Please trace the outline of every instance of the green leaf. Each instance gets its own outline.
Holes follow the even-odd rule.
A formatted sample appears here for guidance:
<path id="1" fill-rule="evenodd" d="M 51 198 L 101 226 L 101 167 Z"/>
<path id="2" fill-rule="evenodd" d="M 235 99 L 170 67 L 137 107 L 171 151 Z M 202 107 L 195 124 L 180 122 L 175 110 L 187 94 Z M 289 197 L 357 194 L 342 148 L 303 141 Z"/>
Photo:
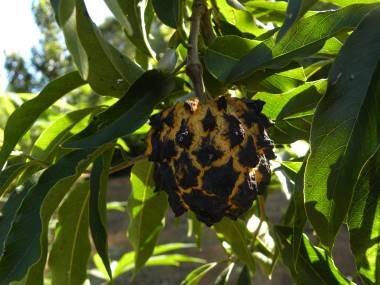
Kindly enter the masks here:
<path id="1" fill-rule="evenodd" d="M 230 245 L 233 252 L 238 257 L 240 261 L 247 265 L 249 269 L 253 272 L 255 272 L 255 262 L 252 254 L 249 249 L 250 241 L 249 236 L 250 234 L 247 229 L 243 222 L 239 220 L 234 221 L 225 217 L 222 221 L 214 225 L 214 227 L 218 234 L 222 234 L 222 239 L 226 241 Z"/>
<path id="2" fill-rule="evenodd" d="M 106 196 L 109 171 L 113 154 L 113 150 L 111 150 L 106 152 L 101 156 L 95 160 L 91 173 L 90 180 L 90 203 L 89 214 L 91 235 L 96 249 L 100 256 L 110 278 L 112 280 L 112 273 L 109 261 L 108 251 L 107 226 L 106 216 L 107 206 Z"/>
<path id="3" fill-rule="evenodd" d="M 153 255 L 156 255 L 164 253 L 171 251 L 183 249 L 194 248 L 195 246 L 194 244 L 188 243 L 169 243 L 167 244 L 159 245 L 154 248 Z"/>
<path id="4" fill-rule="evenodd" d="M 88 234 L 89 226 L 89 210 L 88 208 L 90 192 L 88 183 L 78 183 L 72 190 L 61 206 L 58 212 L 58 224 L 56 230 L 55 240 L 52 246 L 49 257 L 49 264 L 52 274 L 52 284 L 61 285 L 70 285 L 83 284 L 87 277 L 87 265 L 91 250 L 91 246 Z"/>
<path id="5" fill-rule="evenodd" d="M 302 17 L 318 0 L 289 0 L 287 9 L 286 13 L 286 17 L 284 22 L 281 28 L 278 33 L 276 40 L 278 41 L 281 39 L 294 23 Z"/>
<path id="6" fill-rule="evenodd" d="M 155 193 L 154 191 L 155 187 L 153 179 L 153 163 L 144 161 L 136 164 L 132 169 L 132 174 L 131 178 L 132 190 L 128 200 L 128 213 L 130 217 L 130 222 L 128 228 L 128 237 L 132 244 L 135 252 L 134 260 L 135 266 L 135 274 L 139 271 L 152 254 L 157 241 L 158 236 L 162 229 L 164 224 L 163 223 L 168 203 L 166 195 L 162 192 Z"/>
<path id="7" fill-rule="evenodd" d="M 366 4 L 375 3 L 379 3 L 380 1 L 378 0 L 323 0 L 320 2 L 325 2 L 330 3 L 343 7 L 354 4 L 363 4 L 368 3 Z"/>
<path id="8" fill-rule="evenodd" d="M 296 269 L 300 249 L 302 240 L 303 231 L 307 221 L 306 211 L 304 205 L 304 191 L 303 193 L 304 185 L 304 178 L 306 163 L 305 161 L 297 175 L 295 182 L 294 191 L 292 198 L 294 202 L 295 209 L 293 223 L 293 239 L 292 244 L 293 260 L 295 261 L 295 265 Z"/>
<path id="9" fill-rule="evenodd" d="M 246 266 L 244 266 L 239 276 L 236 284 L 239 285 L 251 285 L 251 279 L 248 267 Z"/>
<path id="10" fill-rule="evenodd" d="M 91 107 L 71 112 L 63 115 L 53 122 L 43 131 L 34 144 L 31 152 L 31 156 L 39 159 L 46 162 L 51 162 L 52 157 L 53 153 L 57 148 L 67 137 L 74 126 L 82 120 L 91 114 L 101 109 L 98 107 Z"/>
<path id="11" fill-rule="evenodd" d="M 378 4 L 359 4 L 346 7 L 339 10 L 322 12 L 300 20 L 288 30 L 286 34 L 276 44 L 273 38 L 268 39 L 255 47 L 234 66 L 228 76 L 227 81 L 231 83 L 241 80 L 250 76 L 259 69 L 270 68 L 280 68 L 286 65 L 295 58 L 311 55 L 322 48 L 326 39 L 331 37 L 343 30 L 355 28 L 363 17 L 367 13 L 378 6 Z"/>
<path id="12" fill-rule="evenodd" d="M 59 17 L 61 26 L 63 30 L 67 46 L 83 78 L 87 80 L 93 90 L 100 94 L 109 96 L 120 97 L 125 94 L 131 84 L 142 74 L 142 70 L 131 60 L 117 50 L 105 40 L 99 30 L 90 18 L 83 0 L 72 0 L 68 1 L 61 1 L 59 7 L 60 13 Z"/>
<path id="13" fill-rule="evenodd" d="M 30 161 L 32 162 L 14 164 L 6 168 L 0 172 L 0 197 L 4 195 L 10 187 L 12 183 L 21 173 L 27 169 L 32 166 L 38 165 L 41 162 L 35 161 Z"/>
<path id="14" fill-rule="evenodd" d="M 6 285 L 10 282 L 21 279 L 27 272 L 28 268 L 41 259 L 34 267 L 43 271 L 46 256 L 47 244 L 47 236 L 48 224 L 51 216 L 56 209 L 67 192 L 80 175 L 96 157 L 110 146 L 106 146 L 95 151 L 89 150 L 74 151 L 65 156 L 56 163 L 44 171 L 37 183 L 28 193 L 24 199 L 17 213 L 16 219 L 11 228 L 5 244 L 5 252 L 0 261 L 0 285 Z"/>
<path id="15" fill-rule="evenodd" d="M 214 285 L 224 285 L 228 282 L 235 264 L 233 263 L 231 263 L 218 275 L 215 281 Z"/>
<path id="16" fill-rule="evenodd" d="M 164 24 L 176 29 L 179 21 L 180 0 L 168 0 L 164 1 L 158 0 L 152 0 L 152 3 L 155 11 L 158 17 Z"/>
<path id="17" fill-rule="evenodd" d="M 297 260 L 295 260 L 292 251 L 292 229 L 287 227 L 279 226 L 275 226 L 274 230 L 276 238 L 276 242 L 279 247 L 282 261 L 290 270 L 293 278 L 297 284 L 302 285 L 306 284 L 315 285 L 324 285 L 347 284 L 354 284 L 344 277 L 335 266 L 332 259 L 324 249 L 314 246 L 304 233 L 301 246 Z"/>
<path id="18" fill-rule="evenodd" d="M 238 63 L 240 58 L 247 54 L 251 49 L 261 43 L 255 40 L 251 40 L 241 37 L 233 35 L 224 36 L 218 37 L 210 44 L 206 50 L 203 58 L 205 66 L 212 75 L 216 78 L 221 81 L 225 80 L 230 70 Z"/>
<path id="19" fill-rule="evenodd" d="M 298 174 L 301 168 L 303 163 L 298 161 L 277 161 L 281 164 L 281 168 L 279 169 L 283 170 L 287 177 L 288 177 L 293 181 L 295 181 Z"/>
<path id="20" fill-rule="evenodd" d="M 86 83 L 79 76 L 78 72 L 72 72 L 52 81 L 41 91 L 39 95 L 23 104 L 12 113 L 7 122 L 4 132 L 4 141 L 0 151 L 0 169 L 3 167 L 9 155 L 16 145 L 17 143 L 30 128 L 40 115 L 54 103 L 64 95 L 82 85 Z"/>
<path id="21" fill-rule="evenodd" d="M 150 46 L 148 36 L 153 17 L 153 8 L 151 0 L 131 0 L 127 1 L 117 0 L 104 0 L 117 19 L 126 31 L 127 36 L 136 47 L 147 55 L 156 58 L 155 53 Z M 164 1 L 167 2 L 168 0 Z"/>
<path id="22" fill-rule="evenodd" d="M 147 121 L 156 104 L 162 101 L 174 88 L 174 82 L 173 78 L 156 70 L 152 70 L 147 72 L 132 85 L 125 96 L 98 116 L 87 128 L 64 144 L 65 147 L 74 148 L 91 148 L 99 146 L 131 133 L 138 129 Z"/>
<path id="23" fill-rule="evenodd" d="M 286 118 L 276 121 L 275 125 L 268 130 L 270 138 L 274 140 L 278 144 L 290 144 L 298 140 L 309 140 L 310 134 L 310 130 L 313 116 L 312 114 L 293 118 Z"/>
<path id="24" fill-rule="evenodd" d="M 363 167 L 358 180 L 355 186 L 353 197 L 348 215 L 348 225 L 350 233 L 350 237 L 351 249 L 355 257 L 356 265 L 362 279 L 368 284 L 376 285 L 380 283 L 380 196 L 379 190 L 380 188 L 379 180 L 380 174 L 380 149 L 378 148 L 376 152 L 366 163 Z"/>
<path id="25" fill-rule="evenodd" d="M 174 266 L 178 267 L 183 263 L 205 263 L 206 261 L 207 260 L 203 259 L 186 255 L 182 254 L 169 254 L 167 255 L 157 255 L 150 257 L 148 261 L 146 262 L 145 266 Z"/>
<path id="26" fill-rule="evenodd" d="M 29 190 L 31 185 L 26 185 L 28 186 L 23 186 L 19 189 L 15 189 L 10 195 L 1 210 L 0 229 L 0 252 L 3 253 L 5 242 L 12 225 L 16 216 L 17 211 L 19 208 L 25 196 Z"/>
<path id="27" fill-rule="evenodd" d="M 380 8 L 369 13 L 347 40 L 344 45 L 332 68 L 329 78 L 329 85 L 325 96 L 318 105 L 314 118 L 311 133 L 311 154 L 308 160 L 305 177 L 305 205 L 308 217 L 323 244 L 331 248 L 338 231 L 347 214 L 348 209 L 352 199 L 354 187 L 363 165 L 374 152 L 379 143 L 379 123 L 376 117 L 380 110 L 378 98 L 380 94 L 378 59 L 380 59 L 380 30 L 372 28 L 380 24 Z M 373 76 L 376 70 L 376 77 Z"/>
<path id="28" fill-rule="evenodd" d="M 219 263 L 215 262 L 212 262 L 214 263 L 209 263 L 201 266 L 197 268 L 188 274 L 184 280 L 182 281 L 180 285 L 197 285 L 199 282 L 204 276 L 208 272 L 212 269 Z"/>

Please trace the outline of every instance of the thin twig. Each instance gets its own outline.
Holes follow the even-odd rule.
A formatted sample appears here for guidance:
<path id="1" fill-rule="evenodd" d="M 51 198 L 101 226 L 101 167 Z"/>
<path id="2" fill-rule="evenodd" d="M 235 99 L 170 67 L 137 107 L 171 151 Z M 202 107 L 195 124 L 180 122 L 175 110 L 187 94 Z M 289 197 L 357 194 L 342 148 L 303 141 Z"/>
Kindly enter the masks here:
<path id="1" fill-rule="evenodd" d="M 147 158 L 145 155 L 142 155 L 135 157 L 129 160 L 123 162 L 117 165 L 110 168 L 109 174 L 112 174 L 127 168 L 133 165 L 138 162 L 146 159 Z"/>
<path id="2" fill-rule="evenodd" d="M 207 11 L 207 6 L 204 0 L 194 0 L 192 9 L 191 24 L 189 39 L 188 55 L 188 59 L 186 72 L 192 81 L 194 86 L 195 94 L 203 104 L 206 101 L 205 88 L 203 80 L 203 75 L 202 66 L 199 57 L 198 42 L 200 31 L 200 25 L 203 14 Z"/>

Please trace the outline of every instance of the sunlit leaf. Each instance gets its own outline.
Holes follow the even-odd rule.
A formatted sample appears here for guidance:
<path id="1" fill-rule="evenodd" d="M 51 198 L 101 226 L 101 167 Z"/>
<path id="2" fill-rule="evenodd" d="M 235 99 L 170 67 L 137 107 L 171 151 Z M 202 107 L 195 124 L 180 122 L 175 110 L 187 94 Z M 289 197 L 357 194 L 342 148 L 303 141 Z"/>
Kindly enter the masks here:
<path id="1" fill-rule="evenodd" d="M 71 285 L 82 284 L 85 280 L 87 276 L 87 265 L 91 250 L 91 246 L 88 233 L 89 227 L 89 210 L 88 208 L 90 192 L 88 183 L 78 183 L 72 190 L 61 206 L 58 212 L 58 224 L 57 224 L 55 240 L 52 246 L 49 257 L 49 264 L 52 274 L 52 283 L 59 285 Z"/>
<path id="2" fill-rule="evenodd" d="M 163 223 L 168 203 L 167 201 L 167 197 L 164 192 L 155 193 L 154 191 L 155 187 L 153 179 L 153 163 L 144 161 L 138 163 L 133 167 L 131 176 L 132 190 L 128 200 L 128 205 L 127 207 L 130 218 L 130 222 L 128 228 L 128 237 L 132 244 L 135 252 L 134 261 L 135 265 L 134 267 L 135 273 L 139 271 L 152 254 L 159 234 L 163 227 Z"/>
<path id="3" fill-rule="evenodd" d="M 180 285 L 197 285 L 204 276 L 218 264 L 215 262 L 212 263 L 209 263 L 197 268 L 188 274 L 184 280 L 182 281 Z"/>
<path id="4" fill-rule="evenodd" d="M 380 9 L 376 9 L 369 13 L 345 43 L 333 66 L 329 76 L 329 85 L 326 94 L 318 106 L 315 114 L 311 131 L 311 154 L 308 160 L 305 176 L 305 198 L 307 215 L 323 244 L 331 248 L 341 224 L 346 217 L 350 202 L 352 201 L 353 189 L 363 165 L 374 152 L 379 143 L 379 122 L 374 114 L 379 113 L 380 106 L 378 99 L 380 88 L 378 83 L 379 69 L 377 63 L 380 58 L 380 30 L 372 28 L 380 24 Z M 376 77 L 373 76 L 376 70 Z"/>

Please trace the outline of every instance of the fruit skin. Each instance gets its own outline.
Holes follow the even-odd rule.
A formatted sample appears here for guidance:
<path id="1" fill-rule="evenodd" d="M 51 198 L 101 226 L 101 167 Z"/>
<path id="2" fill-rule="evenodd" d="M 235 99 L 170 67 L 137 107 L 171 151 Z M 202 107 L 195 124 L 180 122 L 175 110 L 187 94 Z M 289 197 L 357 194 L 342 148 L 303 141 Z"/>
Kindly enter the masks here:
<path id="1" fill-rule="evenodd" d="M 145 154 L 155 165 L 154 177 L 157 189 L 165 191 L 168 195 L 169 204 L 177 217 L 189 210 L 193 211 L 198 219 L 209 226 L 219 221 L 225 216 L 236 219 L 250 208 L 258 194 L 263 194 L 270 180 L 271 172 L 268 160 L 276 158 L 273 149 L 273 143 L 269 138 L 265 129 L 274 124 L 261 112 L 265 102 L 258 100 L 241 99 L 222 96 L 201 104 L 195 99 L 179 103 L 150 118 L 151 129 L 146 139 L 147 147 Z"/>

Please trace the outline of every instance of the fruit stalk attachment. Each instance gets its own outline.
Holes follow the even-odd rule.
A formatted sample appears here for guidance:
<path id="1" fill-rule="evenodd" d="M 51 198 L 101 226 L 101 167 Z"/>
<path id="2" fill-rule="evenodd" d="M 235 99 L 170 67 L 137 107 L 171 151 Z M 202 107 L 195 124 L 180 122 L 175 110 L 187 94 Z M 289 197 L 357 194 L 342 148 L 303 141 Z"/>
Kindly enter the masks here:
<path id="1" fill-rule="evenodd" d="M 192 8 L 191 23 L 189 39 L 188 52 L 186 73 L 190 78 L 192 80 L 196 96 L 198 97 L 201 103 L 205 103 L 206 99 L 205 86 L 204 86 L 202 66 L 199 58 L 198 41 L 199 38 L 201 21 L 203 16 L 207 10 L 207 5 L 205 0 L 194 0 Z"/>

